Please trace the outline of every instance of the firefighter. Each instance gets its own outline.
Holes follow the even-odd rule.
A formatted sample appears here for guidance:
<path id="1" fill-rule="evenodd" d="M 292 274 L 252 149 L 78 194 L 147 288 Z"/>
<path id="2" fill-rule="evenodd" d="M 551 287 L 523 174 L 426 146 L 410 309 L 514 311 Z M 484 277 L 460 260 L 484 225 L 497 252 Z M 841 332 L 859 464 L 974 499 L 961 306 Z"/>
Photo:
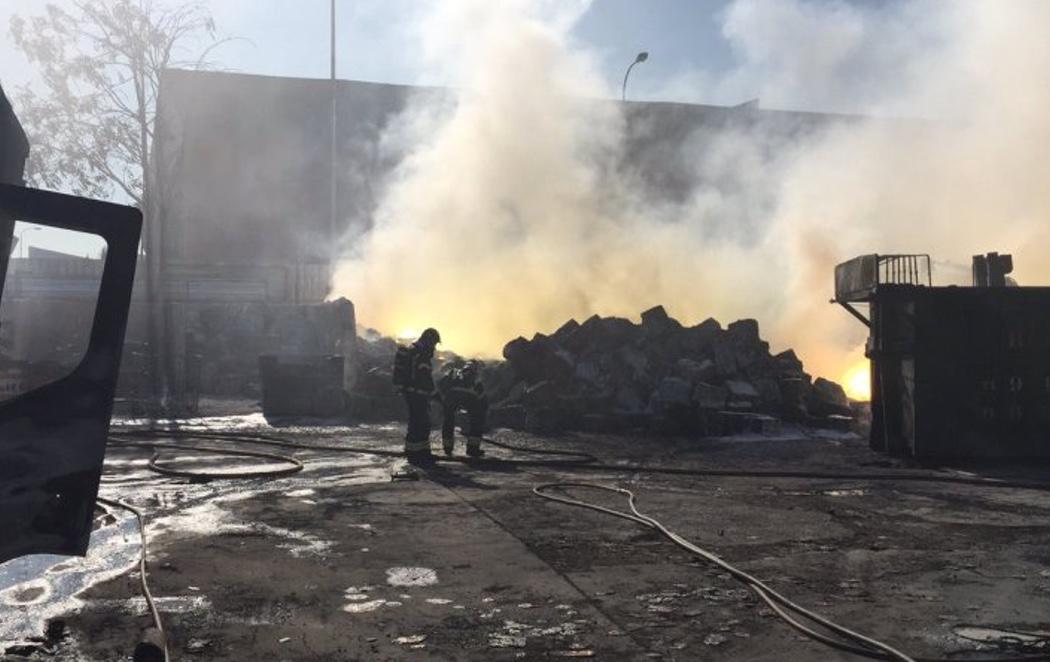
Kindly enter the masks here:
<path id="1" fill-rule="evenodd" d="M 479 378 L 479 364 L 475 361 L 469 361 L 465 366 L 451 371 L 440 380 L 439 385 L 443 407 L 443 421 L 442 432 L 443 450 L 446 455 L 452 455 L 454 448 L 455 421 L 458 410 L 466 410 L 468 417 L 466 454 L 471 457 L 480 457 L 485 454 L 480 445 L 485 426 L 488 403 L 483 386 Z"/>
<path id="2" fill-rule="evenodd" d="M 442 341 L 438 331 L 428 327 L 412 345 L 398 348 L 395 358 L 394 373 L 394 382 L 404 395 L 408 411 L 408 422 L 404 448 L 406 457 L 411 464 L 425 465 L 434 463 L 430 445 L 430 400 L 440 397 L 435 388 L 432 372 L 432 362 L 436 345 Z"/>

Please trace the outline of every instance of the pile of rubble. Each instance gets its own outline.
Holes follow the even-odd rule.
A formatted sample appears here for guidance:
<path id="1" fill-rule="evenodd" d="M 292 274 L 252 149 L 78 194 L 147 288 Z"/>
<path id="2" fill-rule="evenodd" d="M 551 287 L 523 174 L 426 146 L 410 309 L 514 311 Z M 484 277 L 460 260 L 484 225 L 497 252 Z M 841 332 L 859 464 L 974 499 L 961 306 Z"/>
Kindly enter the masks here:
<path id="1" fill-rule="evenodd" d="M 664 432 L 712 435 L 746 432 L 776 433 L 782 420 L 813 426 L 848 428 L 851 422 L 851 405 L 841 386 L 823 378 L 812 379 L 792 349 L 772 356 L 755 320 L 743 319 L 723 327 L 713 318 L 688 328 L 668 316 L 662 306 L 642 312 L 640 325 L 623 318 L 593 316 L 581 324 L 571 319 L 551 335 L 537 334 L 530 340 L 520 337 L 504 346 L 504 361 L 485 362 L 482 377 L 490 403 L 490 425 L 538 431 L 580 430 L 613 431 L 644 429 Z M 392 384 L 391 370 L 397 342 L 369 328 L 359 330 L 355 364 L 356 380 L 350 395 L 351 416 L 358 421 L 385 421 L 404 418 L 404 405 Z M 451 353 L 439 353 L 435 361 L 435 373 L 462 364 L 463 359 Z"/>
<path id="2" fill-rule="evenodd" d="M 849 427 L 851 412 L 850 403 L 842 387 L 825 379 L 812 379 L 792 349 L 771 356 L 768 343 L 760 339 L 758 323 L 750 318 L 733 322 L 725 329 L 713 318 L 688 328 L 668 316 L 662 305 L 643 312 L 640 325 L 623 318 L 593 316 L 581 324 L 572 319 L 550 335 L 536 334 L 530 341 L 520 336 L 503 347 L 504 362 L 488 364 L 482 375 L 490 398 L 492 425 L 548 431 L 571 429 L 610 431 L 640 428 L 709 435 L 748 431 L 775 433 L 781 420 L 819 426 Z"/>

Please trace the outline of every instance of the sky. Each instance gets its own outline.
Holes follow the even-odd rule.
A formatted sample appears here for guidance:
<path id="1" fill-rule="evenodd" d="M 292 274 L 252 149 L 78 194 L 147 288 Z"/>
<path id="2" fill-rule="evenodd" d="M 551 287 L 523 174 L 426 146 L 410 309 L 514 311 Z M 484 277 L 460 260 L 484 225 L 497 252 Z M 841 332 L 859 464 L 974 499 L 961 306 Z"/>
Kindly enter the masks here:
<path id="1" fill-rule="evenodd" d="M 629 93 L 632 98 L 647 99 L 684 96 L 670 91 L 671 83 L 704 71 L 714 76 L 729 67 L 733 53 L 721 33 L 719 18 L 727 0 L 594 0 L 573 29 L 573 37 L 595 54 L 611 89 L 618 89 L 625 69 L 639 51 L 648 51 L 651 59 L 632 70 Z M 236 39 L 214 53 L 215 64 L 220 68 L 246 73 L 283 76 L 322 77 L 329 76 L 329 0 L 206 0 L 202 3 L 213 13 L 219 32 Z M 338 78 L 412 84 L 446 84 L 440 73 L 429 70 L 413 27 L 427 4 L 418 0 L 337 0 L 337 74 Z M 6 89 L 33 82 L 33 72 L 10 42 L 8 27 L 12 14 L 39 14 L 47 4 L 68 4 L 68 0 L 3 0 L 0 4 L 0 81 Z"/>
<path id="2" fill-rule="evenodd" d="M 571 36 L 596 58 L 609 90 L 619 90 L 624 72 L 640 50 L 650 52 L 649 60 L 633 69 L 629 83 L 629 97 L 638 100 L 668 100 L 733 104 L 747 99 L 706 99 L 689 85 L 692 81 L 718 78 L 732 63 L 732 52 L 721 32 L 720 19 L 728 0 L 561 0 L 589 5 L 577 22 Z M 202 0 L 216 22 L 218 34 L 231 39 L 212 54 L 213 68 L 252 74 L 316 78 L 330 76 L 330 0 Z M 430 3 L 419 0 L 336 0 L 337 78 L 421 85 L 449 85 L 449 76 L 428 63 L 417 28 Z M 47 5 L 69 6 L 69 0 L 0 0 L 0 83 L 11 97 L 16 88 L 39 83 L 33 68 L 11 42 L 9 24 L 13 15 L 29 16 L 42 13 Z M 67 237 L 48 230 L 25 234 L 25 244 L 72 251 Z M 78 252 L 94 253 L 100 246 L 77 246 Z M 154 0 L 162 5 L 177 6 L 183 0 Z"/>

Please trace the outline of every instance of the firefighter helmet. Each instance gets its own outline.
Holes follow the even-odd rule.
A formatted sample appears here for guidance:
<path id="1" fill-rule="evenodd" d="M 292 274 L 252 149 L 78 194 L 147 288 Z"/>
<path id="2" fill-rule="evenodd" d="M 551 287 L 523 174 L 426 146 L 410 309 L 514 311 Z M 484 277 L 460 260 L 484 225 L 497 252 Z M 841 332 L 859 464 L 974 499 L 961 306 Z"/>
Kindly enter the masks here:
<path id="1" fill-rule="evenodd" d="M 432 346 L 434 346 L 441 343 L 441 338 L 439 332 L 433 328 L 427 328 L 422 333 L 419 339 L 420 343 Z"/>

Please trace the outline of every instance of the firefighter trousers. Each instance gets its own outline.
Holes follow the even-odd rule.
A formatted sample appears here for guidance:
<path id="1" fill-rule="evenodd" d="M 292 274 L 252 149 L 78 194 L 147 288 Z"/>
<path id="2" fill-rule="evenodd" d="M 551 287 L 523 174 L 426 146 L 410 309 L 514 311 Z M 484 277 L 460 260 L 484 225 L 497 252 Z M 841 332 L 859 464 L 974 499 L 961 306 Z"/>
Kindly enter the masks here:
<path id="1" fill-rule="evenodd" d="M 408 411 L 408 422 L 404 448 L 406 455 L 425 454 L 430 454 L 430 442 L 429 438 L 431 429 L 430 414 L 430 395 L 407 390 L 403 392 Z"/>
<path id="2" fill-rule="evenodd" d="M 476 451 L 480 449 L 481 438 L 485 431 L 487 412 L 487 399 L 467 389 L 452 389 L 443 396 L 443 417 L 442 432 L 443 446 L 446 452 L 451 452 L 454 447 L 454 436 L 457 411 L 463 410 L 467 412 L 468 418 L 468 425 L 466 430 L 468 451 Z"/>

